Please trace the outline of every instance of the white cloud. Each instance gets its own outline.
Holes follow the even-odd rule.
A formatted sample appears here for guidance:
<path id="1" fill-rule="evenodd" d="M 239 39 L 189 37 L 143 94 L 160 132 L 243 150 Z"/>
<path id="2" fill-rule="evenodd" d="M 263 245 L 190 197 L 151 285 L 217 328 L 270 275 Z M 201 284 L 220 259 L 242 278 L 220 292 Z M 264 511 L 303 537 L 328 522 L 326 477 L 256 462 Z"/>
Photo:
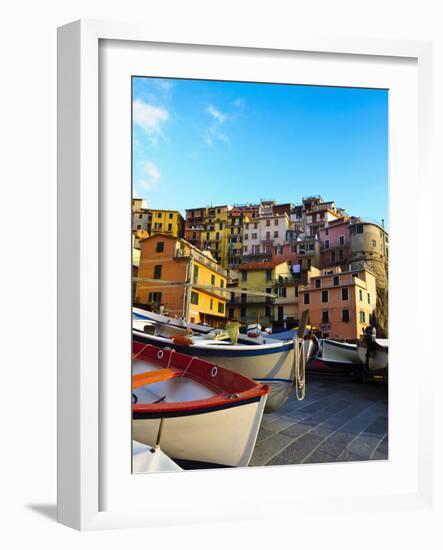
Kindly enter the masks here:
<path id="1" fill-rule="evenodd" d="M 165 138 L 162 127 L 169 119 L 169 113 L 165 108 L 144 102 L 140 99 L 136 99 L 133 104 L 133 119 L 134 123 L 144 130 L 147 135 L 150 136 L 151 142 L 155 146 L 158 142 L 158 136 Z"/>
<path id="2" fill-rule="evenodd" d="M 161 174 L 159 169 L 154 162 L 149 160 L 143 164 L 143 176 L 137 180 L 135 188 L 138 194 L 140 189 L 145 190 L 153 190 L 157 188 L 158 183 L 161 178 Z"/>
<path id="3" fill-rule="evenodd" d="M 168 91 L 172 89 L 175 85 L 173 82 L 166 80 L 158 80 L 156 83 L 159 88 L 164 91 Z"/>
<path id="4" fill-rule="evenodd" d="M 245 101 L 241 98 L 237 98 L 237 99 L 233 101 L 233 105 L 240 111 L 241 111 L 244 109 L 245 105 Z"/>
<path id="5" fill-rule="evenodd" d="M 227 118 L 227 115 L 219 110 L 217 108 L 210 104 L 207 108 L 207 112 L 211 115 L 212 118 L 220 124 L 223 124 Z"/>
<path id="6" fill-rule="evenodd" d="M 147 161 L 144 166 L 145 171 L 150 178 L 150 179 L 153 183 L 157 184 L 157 183 L 161 176 L 160 172 L 158 168 L 155 163 L 151 161 Z"/>
<path id="7" fill-rule="evenodd" d="M 207 145 L 212 146 L 215 140 L 224 141 L 222 142 L 229 143 L 229 137 L 221 129 L 222 126 L 229 118 L 227 114 L 221 111 L 213 105 L 209 104 L 206 109 L 207 113 L 212 117 L 212 123 L 208 129 L 205 137 L 205 141 Z"/>

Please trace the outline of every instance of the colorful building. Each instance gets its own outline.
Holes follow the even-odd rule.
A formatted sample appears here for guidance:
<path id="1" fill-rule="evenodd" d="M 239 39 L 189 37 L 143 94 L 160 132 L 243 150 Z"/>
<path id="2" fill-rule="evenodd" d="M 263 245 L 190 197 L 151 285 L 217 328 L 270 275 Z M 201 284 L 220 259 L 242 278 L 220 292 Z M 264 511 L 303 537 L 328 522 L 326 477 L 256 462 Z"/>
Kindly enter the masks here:
<path id="1" fill-rule="evenodd" d="M 238 294 L 236 293 L 231 295 L 231 299 L 228 305 L 229 316 L 247 324 L 254 323 L 259 323 L 263 326 L 271 327 L 273 319 L 273 303 L 275 299 L 274 290 L 275 282 L 280 277 L 290 277 L 290 268 L 288 262 L 265 262 L 253 263 L 249 263 L 241 264 L 238 269 L 238 289 L 251 293 Z"/>
<path id="2" fill-rule="evenodd" d="M 155 310 L 161 310 L 174 317 L 178 317 L 194 323 L 206 322 L 214 326 L 224 325 L 224 321 L 226 314 L 227 290 L 221 290 L 227 288 L 227 272 L 219 266 L 209 252 L 202 252 L 185 240 L 167 235 L 154 235 L 142 241 L 135 293 L 135 303 L 151 306 Z"/>
<path id="3" fill-rule="evenodd" d="M 220 263 L 222 267 L 228 268 L 229 242 L 229 212 L 232 207 L 225 205 L 221 205 L 190 209 L 186 210 L 185 232 L 187 236 L 192 236 L 191 243 L 203 250 L 207 250 L 211 252 L 216 261 Z"/>
<path id="4" fill-rule="evenodd" d="M 349 232 L 349 217 L 344 217 L 326 223 L 320 228 L 319 237 L 321 248 L 321 263 L 323 267 L 334 266 L 340 265 L 344 271 L 349 267 L 350 261 Z"/>
<path id="5" fill-rule="evenodd" d="M 302 219 L 304 227 L 303 231 L 306 235 L 315 236 L 319 236 L 321 228 L 323 228 L 326 223 L 336 220 L 344 216 L 344 212 L 343 209 L 337 208 L 333 201 L 324 201 L 321 196 L 312 196 L 303 198 L 302 203 Z"/>
<path id="6" fill-rule="evenodd" d="M 166 234 L 178 238 L 183 237 L 184 231 L 184 220 L 180 212 L 174 210 L 170 210 L 148 209 L 148 219 L 147 230 L 151 235 L 162 234 Z"/>
<path id="7" fill-rule="evenodd" d="M 148 225 L 149 212 L 147 208 L 144 200 L 139 198 L 133 198 L 132 201 L 132 231 L 147 231 Z"/>
<path id="8" fill-rule="evenodd" d="M 289 265 L 289 274 L 281 274 L 276 277 L 274 284 L 273 291 L 276 297 L 273 304 L 273 329 L 289 329 L 298 326 L 300 318 L 299 303 L 299 289 L 309 285 L 311 278 L 320 275 L 320 270 L 314 267 L 300 271 L 294 271 L 294 266 Z"/>
<path id="9" fill-rule="evenodd" d="M 272 262 L 283 261 L 287 261 L 292 265 L 299 265 L 301 270 L 308 270 L 312 267 L 319 268 L 321 264 L 320 243 L 316 237 L 299 237 L 293 240 L 287 234 L 287 242 L 273 247 L 272 252 Z M 287 233 L 291 233 L 289 230 Z"/>
<path id="10" fill-rule="evenodd" d="M 289 227 L 289 216 L 284 212 L 282 215 L 274 214 L 259 217 L 252 221 L 244 224 L 243 229 L 243 256 L 244 260 L 253 262 L 261 260 L 268 261 L 272 261 L 272 251 L 274 246 L 283 245 L 286 241 L 286 233 Z"/>
<path id="11" fill-rule="evenodd" d="M 322 336 L 334 339 L 355 340 L 361 336 L 365 327 L 372 323 L 375 311 L 377 295 L 375 275 L 367 269 L 342 272 L 339 267 L 322 270 L 319 276 L 312 277 L 307 285 L 299 288 L 299 311 L 301 315 L 304 310 L 309 310 L 309 323 L 321 332 Z"/>

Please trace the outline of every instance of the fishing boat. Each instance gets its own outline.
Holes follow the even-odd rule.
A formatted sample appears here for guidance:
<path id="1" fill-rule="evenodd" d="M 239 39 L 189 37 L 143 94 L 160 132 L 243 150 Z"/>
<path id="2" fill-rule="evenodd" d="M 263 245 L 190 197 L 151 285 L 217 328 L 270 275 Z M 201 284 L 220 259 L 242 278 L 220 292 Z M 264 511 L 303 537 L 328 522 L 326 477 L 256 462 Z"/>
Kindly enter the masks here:
<path id="1" fill-rule="evenodd" d="M 357 343 L 359 357 L 360 361 L 366 366 L 368 370 L 374 373 L 376 372 L 385 371 L 388 367 L 389 339 L 376 338 L 372 341 L 368 341 L 368 339 L 363 338 Z"/>
<path id="2" fill-rule="evenodd" d="M 334 364 L 349 365 L 356 365 L 361 366 L 362 362 L 361 362 L 356 344 L 341 342 L 330 339 L 321 339 L 319 345 L 321 361 L 334 366 Z"/>
<path id="3" fill-rule="evenodd" d="M 132 473 L 134 474 L 163 472 L 182 471 L 183 469 L 165 454 L 159 447 L 155 447 L 143 444 L 133 440 L 132 467 Z"/>
<path id="4" fill-rule="evenodd" d="M 136 341 L 147 343 L 164 348 L 170 347 L 183 354 L 199 357 L 253 379 L 257 382 L 269 385 L 270 391 L 266 404 L 265 413 L 274 412 L 285 402 L 288 397 L 294 382 L 295 370 L 294 340 L 278 340 L 270 338 L 268 334 L 262 332 L 255 334 L 239 334 L 237 343 L 233 344 L 228 340 L 219 339 L 221 330 L 209 327 L 186 323 L 161 315 L 134 308 L 133 313 L 133 337 Z M 315 351 L 315 343 L 310 339 L 306 339 L 304 347 L 305 357 L 311 356 Z M 181 330 L 181 338 L 177 335 L 168 336 L 167 332 L 171 327 Z"/>
<path id="5" fill-rule="evenodd" d="M 213 328 L 207 325 L 186 322 L 181 319 L 175 319 L 163 314 L 161 314 L 135 307 L 133 307 L 132 312 L 133 322 L 138 321 L 152 321 L 158 324 L 172 328 L 172 330 L 175 328 L 183 330 L 184 329 L 189 328 L 194 332 L 203 334 L 211 332 Z"/>
<path id="6" fill-rule="evenodd" d="M 239 374 L 201 359 L 149 344 L 133 341 L 132 411 L 133 421 L 133 440 L 160 449 L 174 460 L 182 460 L 221 466 L 248 466 L 255 444 L 269 390 L 268 386 L 257 383 Z"/>

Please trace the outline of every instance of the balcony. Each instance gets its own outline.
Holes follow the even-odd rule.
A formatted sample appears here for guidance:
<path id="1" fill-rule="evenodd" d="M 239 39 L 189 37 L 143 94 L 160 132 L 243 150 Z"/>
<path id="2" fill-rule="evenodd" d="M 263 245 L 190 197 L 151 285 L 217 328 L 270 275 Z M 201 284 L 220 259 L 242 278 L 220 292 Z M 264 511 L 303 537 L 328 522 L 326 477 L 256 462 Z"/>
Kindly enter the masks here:
<path id="1" fill-rule="evenodd" d="M 203 265 L 216 272 L 223 277 L 227 277 L 227 271 L 221 267 L 215 262 L 211 260 L 202 254 L 194 252 L 193 256 L 194 260 Z M 191 258 L 191 255 L 189 251 L 185 251 L 178 249 L 174 257 L 176 259 L 185 259 L 187 260 Z"/>

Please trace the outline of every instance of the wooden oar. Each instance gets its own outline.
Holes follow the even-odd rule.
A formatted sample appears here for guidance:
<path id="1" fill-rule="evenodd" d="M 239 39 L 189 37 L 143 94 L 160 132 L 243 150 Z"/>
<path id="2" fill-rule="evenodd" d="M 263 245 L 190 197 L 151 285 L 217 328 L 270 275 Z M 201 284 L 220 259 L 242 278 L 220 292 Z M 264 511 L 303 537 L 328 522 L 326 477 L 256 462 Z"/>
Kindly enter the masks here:
<path id="1" fill-rule="evenodd" d="M 138 374 L 132 376 L 132 390 L 146 385 L 151 384 L 170 379 L 180 376 L 182 373 L 177 370 L 169 368 L 164 368 Z"/>

